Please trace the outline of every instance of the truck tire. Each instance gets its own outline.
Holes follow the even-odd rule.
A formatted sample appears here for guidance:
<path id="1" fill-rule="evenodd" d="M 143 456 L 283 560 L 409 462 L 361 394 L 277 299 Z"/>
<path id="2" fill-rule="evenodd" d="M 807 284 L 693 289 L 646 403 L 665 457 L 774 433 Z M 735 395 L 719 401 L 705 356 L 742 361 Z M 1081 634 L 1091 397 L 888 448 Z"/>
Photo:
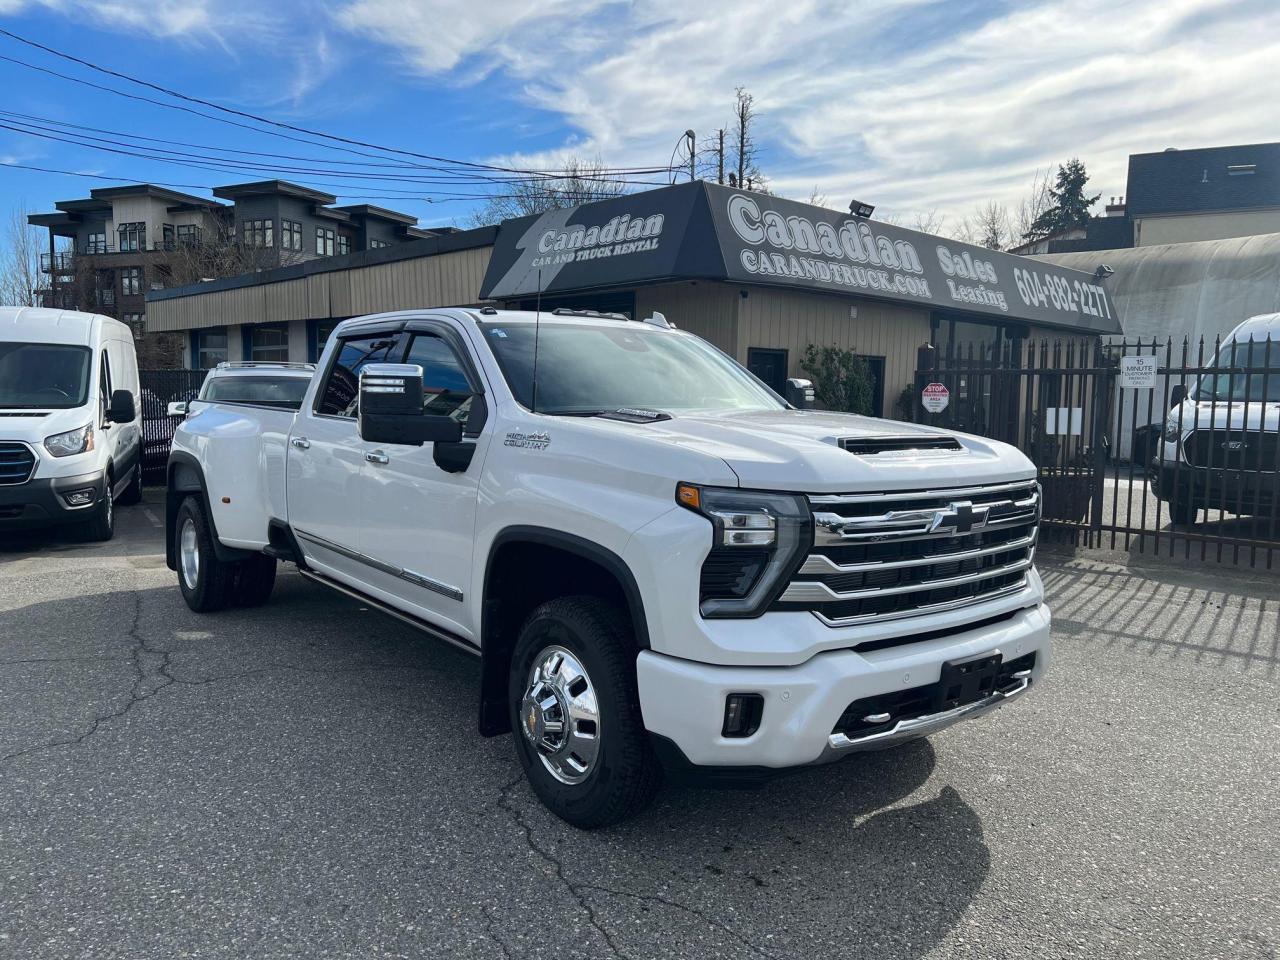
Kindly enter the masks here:
<path id="1" fill-rule="evenodd" d="M 212 612 L 228 607 L 236 576 L 236 564 L 218 560 L 213 548 L 213 532 L 198 497 L 187 497 L 179 507 L 175 523 L 174 546 L 180 590 L 189 608 L 196 612 Z"/>
<path id="2" fill-rule="evenodd" d="M 129 482 L 118 498 L 118 502 L 123 505 L 133 505 L 142 501 L 142 466 L 140 457 L 131 474 Z"/>
<path id="3" fill-rule="evenodd" d="M 1200 508 L 1196 498 L 1189 493 L 1185 493 L 1168 501 L 1170 519 L 1174 524 L 1188 526 L 1192 525 L 1197 521 Z"/>
<path id="4" fill-rule="evenodd" d="M 92 517 L 82 525 L 80 532 L 83 539 L 88 542 L 103 542 L 111 540 L 114 534 L 115 519 L 114 506 L 114 500 L 112 494 L 112 477 L 108 473 L 104 478 L 104 495 L 102 499 L 93 511 Z"/>
<path id="5" fill-rule="evenodd" d="M 616 608 L 596 597 L 558 597 L 536 608 L 522 627 L 515 646 L 509 677 L 509 705 L 517 756 L 536 795 L 553 813 L 578 828 L 591 829 L 613 824 L 635 815 L 651 801 L 661 784 L 661 769 L 643 725 L 636 683 L 634 640 Z"/>
<path id="6" fill-rule="evenodd" d="M 263 604 L 270 598 L 276 578 L 277 564 L 275 558 L 264 555 L 255 555 L 235 564 L 234 584 L 231 591 L 231 603 L 239 607 L 250 607 Z"/>

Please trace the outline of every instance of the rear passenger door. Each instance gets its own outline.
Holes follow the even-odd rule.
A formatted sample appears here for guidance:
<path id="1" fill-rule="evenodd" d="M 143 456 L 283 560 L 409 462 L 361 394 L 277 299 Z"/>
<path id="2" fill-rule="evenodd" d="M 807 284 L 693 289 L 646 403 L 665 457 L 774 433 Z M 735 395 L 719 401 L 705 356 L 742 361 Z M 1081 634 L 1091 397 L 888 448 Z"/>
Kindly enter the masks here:
<path id="1" fill-rule="evenodd" d="M 320 571 L 357 585 L 367 585 L 372 568 L 359 550 L 363 518 L 361 490 L 365 446 L 358 434 L 356 417 L 360 371 L 367 363 L 398 362 L 404 346 L 398 328 L 360 332 L 344 337 L 335 350 L 312 401 L 299 411 L 289 442 L 286 475 L 288 520 L 309 563 Z"/>

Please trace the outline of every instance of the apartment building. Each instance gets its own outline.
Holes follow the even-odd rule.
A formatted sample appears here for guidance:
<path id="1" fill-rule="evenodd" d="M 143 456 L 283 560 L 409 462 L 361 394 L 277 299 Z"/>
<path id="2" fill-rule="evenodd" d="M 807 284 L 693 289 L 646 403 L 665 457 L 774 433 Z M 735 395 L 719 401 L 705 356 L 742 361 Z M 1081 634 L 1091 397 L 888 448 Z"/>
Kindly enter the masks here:
<path id="1" fill-rule="evenodd" d="M 213 190 L 213 200 L 149 184 L 96 188 L 85 198 L 56 202 L 54 212 L 30 215 L 29 223 L 48 229 L 48 249 L 41 257 L 41 271 L 49 279 L 39 294 L 43 306 L 103 313 L 130 323 L 139 339 L 140 364 L 146 368 L 169 368 L 190 364 L 210 366 L 228 357 L 227 344 L 195 343 L 175 334 L 145 333 L 146 292 L 385 247 L 435 234 L 418 228 L 413 216 L 371 205 L 334 206 L 336 196 L 286 181 L 271 180 L 222 186 Z M 272 360 L 279 349 L 270 330 L 256 334 L 262 343 L 247 343 L 237 352 Z"/>

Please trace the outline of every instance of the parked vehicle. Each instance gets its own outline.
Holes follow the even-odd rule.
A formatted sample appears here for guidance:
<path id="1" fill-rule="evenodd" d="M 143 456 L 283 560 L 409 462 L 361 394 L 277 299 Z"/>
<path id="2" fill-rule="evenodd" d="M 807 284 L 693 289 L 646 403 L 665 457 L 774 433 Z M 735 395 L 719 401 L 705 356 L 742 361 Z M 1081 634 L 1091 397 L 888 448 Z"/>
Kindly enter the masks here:
<path id="1" fill-rule="evenodd" d="M 89 540 L 109 540 L 114 533 L 114 503 L 136 503 L 141 497 L 140 419 L 138 408 L 138 369 L 130 327 L 110 317 L 49 309 L 0 307 L 0 530 L 78 523 Z"/>
<path id="2" fill-rule="evenodd" d="M 194 401 L 218 401 L 226 403 L 243 403 L 295 409 L 299 407 L 315 369 L 314 364 L 270 361 L 248 361 L 244 362 L 222 362 L 208 372 L 197 397 L 191 400 L 175 401 L 168 404 L 168 416 L 185 416 Z"/>
<path id="3" fill-rule="evenodd" d="M 279 560 L 293 561 L 305 576 L 400 618 L 482 659 L 479 726 L 485 736 L 515 731 L 516 752 L 538 797 L 561 818 L 584 828 L 615 822 L 636 812 L 653 796 L 663 772 L 747 779 L 906 742 L 1009 703 L 1039 682 L 1049 662 L 1049 615 L 1033 560 L 1040 506 L 1035 467 L 1010 445 L 920 426 L 800 408 L 813 397 L 803 381 L 789 382 L 790 404 L 714 347 L 655 316 L 646 321 L 560 310 L 540 315 L 483 308 L 412 311 L 347 320 L 336 329 L 299 411 L 215 402 L 196 405 L 175 435 L 168 476 L 168 563 L 193 611 L 265 601 Z"/>
<path id="4" fill-rule="evenodd" d="M 1150 478 L 1157 495 L 1167 503 L 1172 521 L 1188 525 L 1196 521 L 1201 510 L 1216 509 L 1228 514 L 1251 516 L 1276 516 L 1280 498 L 1280 312 L 1253 317 L 1238 326 L 1221 344 L 1211 365 L 1213 370 L 1185 388 L 1175 386 L 1174 405 L 1166 417 L 1162 438 L 1150 467 Z"/>

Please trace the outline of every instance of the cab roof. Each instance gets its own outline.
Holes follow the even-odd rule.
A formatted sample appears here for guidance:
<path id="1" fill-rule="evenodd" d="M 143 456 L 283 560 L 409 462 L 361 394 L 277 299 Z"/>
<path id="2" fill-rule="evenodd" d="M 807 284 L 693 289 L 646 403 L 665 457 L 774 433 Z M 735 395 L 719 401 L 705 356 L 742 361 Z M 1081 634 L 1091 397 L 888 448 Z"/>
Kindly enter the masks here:
<path id="1" fill-rule="evenodd" d="M 129 332 L 127 325 L 107 316 L 63 310 L 27 307 L 0 307 L 0 341 L 12 342 L 16 341 L 76 345 L 92 345 L 97 332 L 115 325 Z"/>

